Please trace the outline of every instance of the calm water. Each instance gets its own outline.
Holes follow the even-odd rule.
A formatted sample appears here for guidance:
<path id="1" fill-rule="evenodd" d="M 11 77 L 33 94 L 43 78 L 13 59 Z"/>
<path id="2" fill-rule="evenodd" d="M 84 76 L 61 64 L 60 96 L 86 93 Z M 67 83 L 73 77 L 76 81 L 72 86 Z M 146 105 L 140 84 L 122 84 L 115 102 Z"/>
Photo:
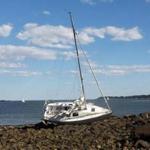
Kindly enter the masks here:
<path id="1" fill-rule="evenodd" d="M 17 124 L 21 124 L 36 123 L 40 121 L 41 121 L 42 116 L 43 112 L 43 107 L 44 101 L 27 101 L 24 103 L 20 101 L 0 101 L 0 125 Z M 109 100 L 109 103 L 112 109 L 114 115 L 121 116 L 129 114 L 138 114 L 144 112 L 150 112 L 150 100 L 138 99 L 134 100 L 130 99 L 119 99 L 115 100 Z M 98 105 L 104 105 L 103 101 L 99 100 L 92 100 L 92 102 Z"/>

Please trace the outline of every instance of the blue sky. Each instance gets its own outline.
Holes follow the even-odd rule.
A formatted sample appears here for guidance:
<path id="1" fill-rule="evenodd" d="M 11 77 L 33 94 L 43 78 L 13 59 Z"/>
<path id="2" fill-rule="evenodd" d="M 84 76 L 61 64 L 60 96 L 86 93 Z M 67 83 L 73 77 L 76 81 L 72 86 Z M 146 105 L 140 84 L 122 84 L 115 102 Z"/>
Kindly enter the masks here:
<path id="1" fill-rule="evenodd" d="M 70 26 L 70 21 L 67 12 L 72 10 L 72 12 L 80 43 L 90 61 L 102 89 L 105 95 L 112 95 L 118 96 L 122 95 L 149 94 L 150 88 L 150 30 L 149 26 L 150 22 L 150 0 L 78 0 L 73 1 L 69 0 L 21 0 L 15 0 L 11 1 L 7 0 L 1 0 L 0 11 L 0 73 L 0 99 L 58 99 L 65 99 L 78 97 L 80 93 L 79 81 L 76 70 L 77 69 L 72 32 Z M 92 98 L 99 96 L 89 71 L 86 63 L 81 55 L 81 62 L 83 69 L 83 74 L 85 78 L 86 92 L 86 96 Z"/>

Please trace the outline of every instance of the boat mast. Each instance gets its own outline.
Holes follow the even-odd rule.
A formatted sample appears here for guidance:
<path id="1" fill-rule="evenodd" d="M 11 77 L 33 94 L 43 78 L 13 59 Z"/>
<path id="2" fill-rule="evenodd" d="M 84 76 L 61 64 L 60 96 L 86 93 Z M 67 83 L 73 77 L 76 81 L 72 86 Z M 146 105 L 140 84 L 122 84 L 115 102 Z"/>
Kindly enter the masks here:
<path id="1" fill-rule="evenodd" d="M 73 33 L 75 46 L 77 58 L 78 65 L 80 77 L 81 85 L 82 92 L 82 96 L 85 97 L 85 92 L 84 88 L 83 77 L 81 69 L 80 61 L 78 48 L 77 44 L 76 33 L 73 21 L 71 12 L 69 12 L 70 19 Z"/>

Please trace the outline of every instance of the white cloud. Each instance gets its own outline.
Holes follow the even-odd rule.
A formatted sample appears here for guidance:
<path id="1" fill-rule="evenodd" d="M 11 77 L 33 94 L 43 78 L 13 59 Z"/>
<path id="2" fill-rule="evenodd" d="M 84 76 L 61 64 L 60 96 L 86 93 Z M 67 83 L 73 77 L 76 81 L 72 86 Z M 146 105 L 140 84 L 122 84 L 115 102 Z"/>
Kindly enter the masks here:
<path id="1" fill-rule="evenodd" d="M 93 62 L 92 65 L 94 73 L 99 74 L 101 74 L 109 76 L 122 76 L 134 73 L 150 73 L 150 65 L 103 65 L 99 66 Z M 0 75 L 1 75 L 18 76 L 23 77 L 38 76 L 51 74 L 51 72 L 45 72 L 45 73 L 37 71 L 21 70 L 11 70 L 10 71 L 11 67 L 7 69 L 2 69 L 0 65 L 1 70 L 0 68 Z M 72 70 L 70 71 L 69 72 L 69 73 L 76 74 L 78 74 L 78 71 L 76 70 Z"/>
<path id="2" fill-rule="evenodd" d="M 110 75 L 111 77 L 111 75 L 115 76 L 126 75 L 133 73 L 150 73 L 150 65 L 97 65 L 99 64 L 93 61 L 90 61 L 90 64 L 94 73 L 99 74 Z M 90 72 L 90 70 L 89 66 L 87 62 L 82 62 L 82 66 L 83 64 Z"/>
<path id="3" fill-rule="evenodd" d="M 88 36 L 88 37 L 92 37 L 105 38 L 107 36 L 113 37 L 110 39 L 117 41 L 129 41 L 138 40 L 143 38 L 138 28 L 139 27 L 135 27 L 128 29 L 121 28 L 113 26 L 105 26 L 107 27 L 99 28 L 94 28 L 88 27 L 90 28 L 85 28 L 82 32 Z"/>
<path id="4" fill-rule="evenodd" d="M 107 33 L 105 33 L 109 35 L 109 34 L 113 37 L 112 40 L 116 40 L 127 41 L 131 41 L 135 40 L 142 39 L 142 36 L 139 31 L 138 27 L 135 27 L 130 29 L 126 29 L 126 30 L 122 28 L 108 27 L 107 29 Z"/>
<path id="5" fill-rule="evenodd" d="M 150 0 L 145 0 L 145 2 L 150 2 Z"/>
<path id="6" fill-rule="evenodd" d="M 94 72 L 99 74 L 112 75 L 125 75 L 133 73 L 150 73 L 150 65 L 105 65 L 107 66 L 102 66 L 94 68 Z"/>
<path id="7" fill-rule="evenodd" d="M 64 59 L 69 60 L 76 57 L 76 53 L 72 51 L 62 51 L 64 52 L 60 52 L 60 55 L 64 57 L 62 58 L 66 58 Z"/>
<path id="8" fill-rule="evenodd" d="M 13 28 L 13 26 L 9 24 L 2 24 L 4 25 L 0 25 L 0 37 L 8 37 L 10 34 Z"/>
<path id="9" fill-rule="evenodd" d="M 149 53 L 150 53 L 150 50 L 146 51 Z"/>
<path id="10" fill-rule="evenodd" d="M 39 48 L 31 46 L 26 46 L 8 45 L 0 45 L 0 67 L 15 68 L 23 67 L 24 64 L 21 64 L 20 61 L 24 61 L 26 59 L 46 60 L 57 60 L 55 59 L 69 60 L 73 59 L 77 56 L 76 55 L 75 51 L 71 50 L 65 51 L 67 50 L 61 50 L 61 51 L 53 49 L 53 50 L 51 49 Z M 81 55 L 82 57 L 82 54 Z M 15 63 L 12 63 L 13 62 Z M 19 63 L 16 63 L 17 62 Z"/>
<path id="11" fill-rule="evenodd" d="M 68 71 L 68 72 L 75 75 L 79 74 L 80 73 L 76 70 L 72 70 Z"/>
<path id="12" fill-rule="evenodd" d="M 42 75 L 42 72 L 31 71 L 23 70 L 8 70 L 4 69 L 6 70 L 0 70 L 0 75 L 7 75 L 17 77 L 25 77 L 38 76 Z"/>
<path id="13" fill-rule="evenodd" d="M 51 15 L 50 11 L 46 10 L 45 11 L 44 9 L 43 14 L 48 16 Z"/>
<path id="14" fill-rule="evenodd" d="M 57 55 L 56 57 L 56 52 L 51 50 L 44 49 L 35 47 L 24 46 L 10 45 L 0 45 L 0 60 L 14 60 L 18 61 L 23 60 L 27 58 L 39 59 L 44 60 L 52 60 L 56 59 Z"/>
<path id="15" fill-rule="evenodd" d="M 0 62 L 0 68 L 24 68 L 25 66 L 26 65 L 18 62 L 17 63 L 15 62 L 16 63 L 12 62 Z"/>
<path id="16" fill-rule="evenodd" d="M 83 31 L 79 32 L 81 33 L 78 33 L 79 40 L 81 43 L 86 45 L 87 44 L 91 43 L 95 41 L 95 38 L 91 35 L 90 35 L 87 33 Z"/>
<path id="17" fill-rule="evenodd" d="M 18 39 L 27 41 L 28 44 L 42 47 L 46 47 L 57 48 L 66 49 L 70 48 L 74 46 L 72 29 L 61 25 L 57 26 L 49 25 L 39 25 L 35 23 L 28 23 L 24 25 L 24 29 L 23 31 L 18 33 L 17 37 Z M 131 41 L 138 40 L 143 38 L 138 28 L 139 27 L 128 28 L 130 29 L 121 28 L 113 26 L 105 26 L 107 27 L 99 28 L 91 28 L 93 27 L 83 28 L 79 33 L 78 31 L 78 36 L 81 44 L 88 44 L 94 42 L 96 38 L 100 38 L 103 39 L 107 37 L 111 37 L 111 40 L 118 41 Z"/>
<path id="18" fill-rule="evenodd" d="M 90 60 L 89 61 L 90 65 L 92 69 L 98 68 L 99 65 L 95 62 Z M 82 61 L 82 63 L 81 61 L 82 65 L 86 67 L 87 68 L 89 68 L 89 65 L 87 61 Z"/>
<path id="19" fill-rule="evenodd" d="M 96 3 L 92 0 L 81 0 L 81 2 L 86 3 L 90 5 L 92 5 Z"/>
<path id="20" fill-rule="evenodd" d="M 90 5 L 93 5 L 99 2 L 113 2 L 115 0 L 81 0 L 81 2 L 86 3 Z"/>
<path id="21" fill-rule="evenodd" d="M 33 23 L 28 23 L 24 26 L 24 30 L 22 32 L 18 33 L 17 38 L 23 40 L 27 40 L 29 44 L 30 44 L 43 47 L 63 48 L 70 48 L 72 46 L 73 42 L 73 36 L 71 28 L 68 28 L 61 25 L 56 26 L 50 25 L 40 25 Z"/>

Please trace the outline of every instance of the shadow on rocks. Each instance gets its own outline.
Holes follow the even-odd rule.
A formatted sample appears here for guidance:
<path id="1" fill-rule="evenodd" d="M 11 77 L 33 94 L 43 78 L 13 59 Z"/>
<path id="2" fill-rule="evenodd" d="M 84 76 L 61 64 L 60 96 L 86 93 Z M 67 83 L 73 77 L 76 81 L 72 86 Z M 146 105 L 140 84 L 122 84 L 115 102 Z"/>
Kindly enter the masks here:
<path id="1" fill-rule="evenodd" d="M 41 120 L 41 122 L 34 124 L 29 125 L 25 125 L 18 128 L 25 129 L 29 129 L 29 128 L 37 130 L 42 129 L 46 129 L 50 128 L 53 129 L 57 126 L 59 125 L 49 124 L 44 124 Z"/>

